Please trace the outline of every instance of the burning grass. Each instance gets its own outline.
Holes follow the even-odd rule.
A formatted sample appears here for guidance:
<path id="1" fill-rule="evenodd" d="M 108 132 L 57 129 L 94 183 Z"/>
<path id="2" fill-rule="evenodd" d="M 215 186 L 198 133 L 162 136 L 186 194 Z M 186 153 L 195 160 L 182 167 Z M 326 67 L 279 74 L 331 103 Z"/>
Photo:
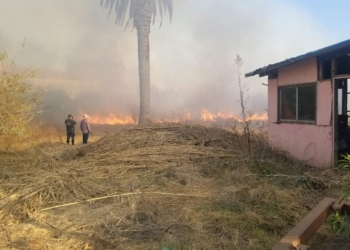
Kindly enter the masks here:
<path id="1" fill-rule="evenodd" d="M 349 177 L 335 171 L 306 168 L 300 164 L 287 159 L 267 148 L 263 139 L 256 135 L 253 144 L 253 155 L 248 159 L 241 153 L 237 144 L 237 135 L 225 130 L 194 125 L 160 124 L 148 126 L 127 128 L 114 134 L 107 135 L 99 140 L 84 146 L 54 146 L 43 149 L 46 155 L 32 155 L 21 160 L 8 156 L 0 158 L 0 199 L 2 226 L 0 232 L 0 249 L 160 249 L 165 246 L 173 249 L 268 249 L 326 195 L 339 197 L 343 183 Z M 331 236 L 329 228 L 325 227 L 315 238 L 321 239 L 314 242 L 315 249 L 326 249 Z"/>

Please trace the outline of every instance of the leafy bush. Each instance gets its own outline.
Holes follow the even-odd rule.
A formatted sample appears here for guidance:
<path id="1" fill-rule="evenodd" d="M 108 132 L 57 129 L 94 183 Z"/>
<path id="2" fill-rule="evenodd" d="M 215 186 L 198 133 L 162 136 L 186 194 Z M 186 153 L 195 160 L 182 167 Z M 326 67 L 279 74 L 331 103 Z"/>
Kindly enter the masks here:
<path id="1" fill-rule="evenodd" d="M 29 81 L 31 79 L 35 76 L 35 71 L 31 70 L 27 70 L 22 72 L 17 72 L 15 68 L 15 63 L 9 59 L 7 53 L 0 52 L 0 137 L 1 145 L 4 145 L 8 149 L 14 142 L 25 141 L 29 142 L 29 138 L 34 128 L 34 120 L 35 116 L 38 111 L 37 108 L 42 96 L 42 91 L 32 85 Z"/>
<path id="2" fill-rule="evenodd" d="M 345 236 L 346 238 L 350 239 L 350 216 L 349 214 L 341 215 L 337 212 L 336 212 L 332 214 L 331 214 L 328 220 L 332 227 L 333 231 L 335 231 L 337 234 Z M 343 170 L 350 170 L 350 154 L 344 154 L 340 155 L 341 158 L 342 159 L 338 160 L 338 168 L 339 168 Z M 349 192 L 345 195 L 345 199 L 350 202 L 350 194 Z"/>
<path id="3" fill-rule="evenodd" d="M 337 234 L 342 235 L 343 235 L 349 239 L 350 239 L 350 219 L 349 215 L 341 215 L 337 212 L 336 212 L 329 217 L 329 221 L 332 226 L 332 228 Z"/>
<path id="4" fill-rule="evenodd" d="M 343 155 L 339 155 L 343 158 L 338 161 L 338 166 L 340 169 L 349 170 L 350 170 L 350 154 L 341 154 Z"/>

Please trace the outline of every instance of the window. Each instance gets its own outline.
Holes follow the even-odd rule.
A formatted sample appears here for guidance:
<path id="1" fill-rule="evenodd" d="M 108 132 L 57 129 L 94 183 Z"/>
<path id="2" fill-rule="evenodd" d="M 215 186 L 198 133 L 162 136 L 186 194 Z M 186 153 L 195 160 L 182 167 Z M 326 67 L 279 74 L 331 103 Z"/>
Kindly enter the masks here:
<path id="1" fill-rule="evenodd" d="M 316 120 L 316 85 L 303 85 L 305 86 L 285 87 L 280 88 L 279 96 L 280 104 L 279 102 L 280 112 L 280 120 L 289 121 L 307 121 L 311 122 Z"/>
<path id="2" fill-rule="evenodd" d="M 326 79 L 330 79 L 331 77 L 331 73 L 332 63 L 331 59 L 328 59 L 321 62 L 321 74 L 322 74 L 319 79 L 320 80 Z"/>
<path id="3" fill-rule="evenodd" d="M 344 89 L 340 88 L 338 90 L 338 115 L 342 115 L 343 113 L 343 90 Z"/>
<path id="4" fill-rule="evenodd" d="M 336 60 L 336 75 L 350 74 L 350 56 L 348 55 L 342 55 L 344 56 L 337 57 Z"/>
<path id="5" fill-rule="evenodd" d="M 320 58 L 317 58 L 318 68 L 318 80 L 322 80 L 331 79 L 332 77 L 333 72 L 335 76 L 350 75 L 350 55 L 348 51 L 344 49 L 344 51 L 336 53 L 326 55 Z M 332 65 L 332 60 L 334 63 L 334 65 Z"/>

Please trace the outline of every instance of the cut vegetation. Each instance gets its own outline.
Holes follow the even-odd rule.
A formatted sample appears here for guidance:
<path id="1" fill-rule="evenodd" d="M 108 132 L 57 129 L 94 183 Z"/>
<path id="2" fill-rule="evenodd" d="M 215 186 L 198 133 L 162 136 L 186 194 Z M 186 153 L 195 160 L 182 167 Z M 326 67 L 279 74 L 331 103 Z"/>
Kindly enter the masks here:
<path id="1" fill-rule="evenodd" d="M 195 125 L 160 124 L 127 128 L 114 134 L 109 134 L 96 141 L 85 146 L 45 145 L 41 153 L 29 151 L 2 152 L 0 156 L 0 202 L 1 210 L 0 249 L 180 249 L 268 249 L 273 245 L 298 222 L 325 196 L 338 198 L 347 187 L 349 176 L 338 170 L 309 168 L 288 159 L 281 154 L 268 149 L 263 133 L 252 135 L 250 158 L 241 151 L 237 141 L 238 135 L 226 130 Z M 312 249 L 331 249 L 342 241 L 335 242 L 329 226 L 325 224 L 314 237 L 311 243 Z"/>

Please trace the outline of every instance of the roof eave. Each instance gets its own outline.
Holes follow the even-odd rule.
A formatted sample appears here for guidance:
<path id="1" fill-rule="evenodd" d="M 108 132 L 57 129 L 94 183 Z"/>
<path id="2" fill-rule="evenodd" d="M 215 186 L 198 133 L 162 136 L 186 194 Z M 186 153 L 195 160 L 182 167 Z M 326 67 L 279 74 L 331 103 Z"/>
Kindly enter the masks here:
<path id="1" fill-rule="evenodd" d="M 249 77 L 253 76 L 258 74 L 260 78 L 261 77 L 268 75 L 268 73 L 274 70 L 275 69 L 268 70 L 270 71 L 265 71 L 261 68 L 259 69 L 258 69 L 254 71 L 247 73 L 245 75 L 246 78 Z"/>
<path id="2" fill-rule="evenodd" d="M 245 74 L 245 77 L 250 77 L 259 74 L 260 77 L 268 75 L 271 71 L 275 70 L 282 67 L 288 66 L 297 62 L 302 61 L 308 59 L 312 57 L 315 57 L 345 48 L 350 46 L 350 39 L 349 39 L 333 45 L 317 50 L 300 55 L 283 61 L 260 68 L 253 71 Z"/>

